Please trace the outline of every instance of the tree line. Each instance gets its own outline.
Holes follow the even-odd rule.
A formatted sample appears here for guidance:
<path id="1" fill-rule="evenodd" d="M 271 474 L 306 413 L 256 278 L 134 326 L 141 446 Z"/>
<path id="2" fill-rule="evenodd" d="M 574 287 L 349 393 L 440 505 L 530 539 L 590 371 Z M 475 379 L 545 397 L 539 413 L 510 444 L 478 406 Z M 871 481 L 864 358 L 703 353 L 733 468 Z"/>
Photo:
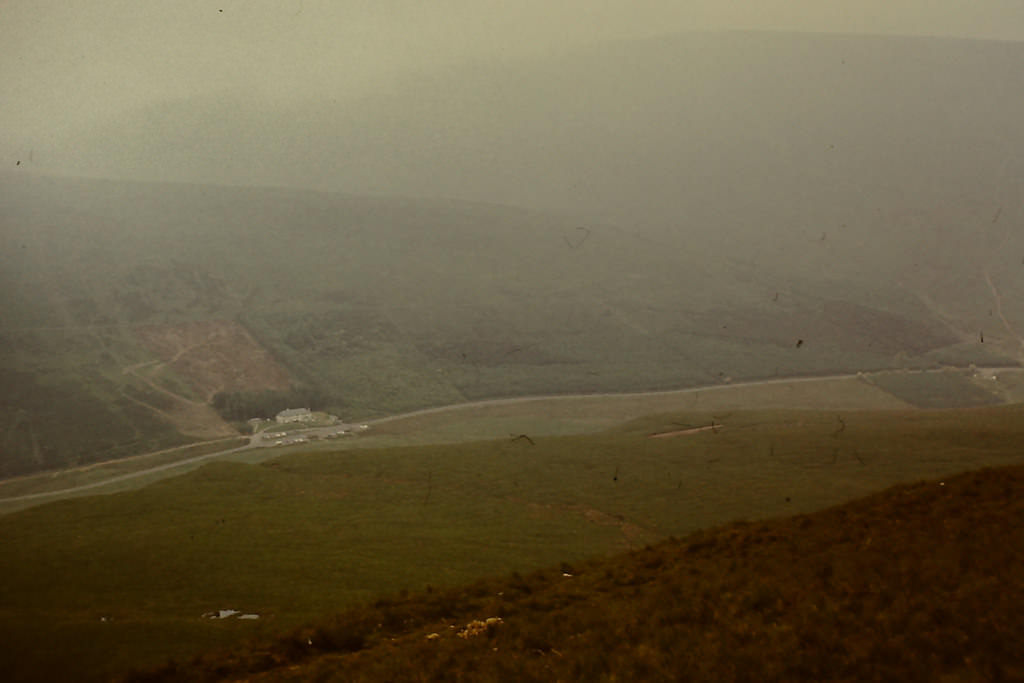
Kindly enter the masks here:
<path id="1" fill-rule="evenodd" d="M 214 395 L 211 404 L 221 417 L 228 421 L 235 422 L 257 417 L 270 418 L 282 410 L 302 407 L 317 411 L 328 405 L 336 406 L 341 403 L 337 398 L 329 396 L 319 388 L 304 386 L 294 386 L 286 390 L 236 391 L 228 392 L 220 392 Z"/>

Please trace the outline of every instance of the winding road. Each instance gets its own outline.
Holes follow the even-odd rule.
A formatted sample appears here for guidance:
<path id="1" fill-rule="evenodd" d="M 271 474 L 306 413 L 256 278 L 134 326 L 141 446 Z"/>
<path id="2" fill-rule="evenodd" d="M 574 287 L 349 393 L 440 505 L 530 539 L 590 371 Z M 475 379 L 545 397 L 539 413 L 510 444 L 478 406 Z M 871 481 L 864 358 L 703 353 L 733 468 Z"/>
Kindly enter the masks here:
<path id="1" fill-rule="evenodd" d="M 0 503 L 33 500 L 51 497 L 64 496 L 88 490 L 106 486 L 119 482 L 137 478 L 222 456 L 254 447 L 251 442 L 249 444 L 226 450 L 216 452 L 161 465 L 139 471 L 116 476 L 99 481 L 64 489 L 10 497 L 0 498 Z"/>
<path id="2" fill-rule="evenodd" d="M 629 398 L 676 395 L 691 393 L 729 390 L 735 388 L 855 379 L 867 375 L 859 373 L 847 373 L 830 375 L 772 379 L 655 391 L 615 393 L 614 392 L 558 395 L 539 395 L 474 401 L 412 411 L 365 422 L 370 426 L 407 418 L 437 414 L 469 408 L 520 404 L 536 401 L 569 400 L 600 398 Z M 271 447 L 276 444 L 265 442 L 261 433 L 251 437 L 248 444 L 109 478 L 99 481 L 68 488 L 31 494 L 0 498 L 1 503 L 57 498 L 107 486 L 111 484 L 138 478 L 247 450 Z M 324 435 L 345 429 L 349 430 L 358 429 L 358 424 L 339 424 L 330 427 L 314 428 L 309 432 Z M 937 368 L 910 372 L 929 373 L 962 370 L 967 368 Z M 1021 369 L 1018 365 L 986 369 L 996 372 Z"/>

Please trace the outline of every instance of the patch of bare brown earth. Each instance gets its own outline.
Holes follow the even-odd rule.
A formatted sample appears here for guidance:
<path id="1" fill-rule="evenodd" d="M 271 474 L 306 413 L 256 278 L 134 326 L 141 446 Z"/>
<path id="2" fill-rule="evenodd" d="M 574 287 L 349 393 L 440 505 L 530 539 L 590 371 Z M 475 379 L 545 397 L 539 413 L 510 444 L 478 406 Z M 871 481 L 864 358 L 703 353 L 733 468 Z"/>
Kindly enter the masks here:
<path id="1" fill-rule="evenodd" d="M 136 327 L 135 333 L 141 342 L 179 375 L 187 380 L 199 396 L 209 402 L 216 393 L 224 391 L 256 391 L 266 389 L 286 389 L 292 384 L 289 374 L 242 326 L 233 321 L 213 320 L 170 325 L 148 325 Z"/>
<path id="2" fill-rule="evenodd" d="M 128 369 L 135 377 L 146 383 L 149 388 L 161 394 L 167 400 L 161 402 L 163 408 L 123 392 L 124 398 L 140 405 L 159 415 L 170 423 L 182 434 L 202 439 L 217 439 L 232 436 L 237 436 L 238 432 L 228 424 L 207 404 L 185 398 L 162 387 L 135 371 Z"/>

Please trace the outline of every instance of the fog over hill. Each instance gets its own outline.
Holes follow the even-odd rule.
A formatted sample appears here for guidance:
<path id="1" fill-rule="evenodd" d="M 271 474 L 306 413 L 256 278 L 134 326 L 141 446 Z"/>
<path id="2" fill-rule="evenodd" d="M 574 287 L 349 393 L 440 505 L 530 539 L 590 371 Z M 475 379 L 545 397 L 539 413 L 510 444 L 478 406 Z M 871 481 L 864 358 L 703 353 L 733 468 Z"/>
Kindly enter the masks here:
<path id="1" fill-rule="evenodd" d="M 1020 464 L 1024 376 L 1024 4 L 1016 0 L 686 0 L 389 0 L 179 0 L 4 0 L 0 14 L 0 548 L 0 669 L 16 680 L 89 680 L 172 662 L 153 676 L 359 677 L 334 663 L 359 659 L 367 680 L 397 676 L 395 648 L 409 644 L 411 668 L 445 681 L 485 671 L 481 653 L 508 677 L 549 679 L 557 656 L 571 679 L 628 678 L 833 678 L 1012 678 L 1021 663 L 1010 654 L 1015 592 L 999 588 L 1018 562 L 1006 511 L 1022 473 L 1009 468 L 952 478 L 968 468 Z M 641 551 L 643 545 L 737 519 L 797 514 L 786 522 L 733 526 Z M 815 516 L 814 510 L 921 476 L 939 479 Z M 180 663 L 214 645 L 236 654 L 188 668 Z M 584 558 L 626 548 L 638 551 L 607 565 Z M 919 529 L 907 523 L 907 492 L 919 497 Z M 524 573 L 449 591 L 446 587 L 515 570 Z M 350 605 L 365 605 L 331 623 L 315 621 Z M 679 656 L 695 632 L 708 647 Z"/>
<path id="2" fill-rule="evenodd" d="M 1015 152 L 1024 142 L 1024 94 L 1009 85 L 1024 66 L 1024 44 L 951 39 L 754 32 L 706 32 L 597 44 L 538 59 L 482 59 L 389 80 L 370 94 L 312 93 L 285 102 L 238 90 L 161 102 L 59 137 L 53 147 L 35 149 L 35 169 L 104 177 L 298 187 L 357 193 L 465 199 L 533 208 L 556 208 L 657 236 L 677 250 L 711 249 L 757 267 L 832 276 L 878 277 L 958 290 L 965 284 L 984 296 L 989 287 L 941 280 L 949 266 L 925 247 L 938 241 L 958 244 L 956 256 L 1006 273 L 1024 257 L 1020 197 L 1024 196 L 1024 161 Z M 957 316 L 971 316 L 978 307 L 957 308 Z M 983 326 L 987 305 L 971 327 Z M 844 258 L 827 251 L 838 243 Z"/>
<path id="3" fill-rule="evenodd" d="M 35 167 L 70 173 L 140 179 L 302 187 L 341 191 L 470 199 L 524 206 L 567 208 L 639 224 L 716 219 L 722 223 L 746 222 L 750 207 L 774 203 L 804 211 L 837 199 L 872 204 L 875 190 L 897 187 L 913 201 L 923 192 L 952 191 L 995 206 L 1019 196 L 1024 164 L 1013 152 L 1022 142 L 1020 118 L 1024 95 L 1010 86 L 1024 59 L 1024 44 L 947 39 L 753 32 L 706 32 L 630 41 L 607 42 L 539 59 L 478 59 L 440 70 L 423 70 L 382 85 L 370 94 L 312 93 L 287 101 L 237 89 L 160 102 L 58 138 L 52 149 L 35 148 Z M 753 235 L 769 226 L 744 226 Z"/>
<path id="4" fill-rule="evenodd" d="M 237 90 L 167 100 L 39 141 L 2 176 L 2 287 L 5 454 L 8 473 L 82 462 L 231 432 L 207 406 L 215 393 L 303 390 L 323 408 L 361 417 L 491 396 L 666 388 L 739 379 L 905 367 L 1017 363 L 1024 347 L 1024 163 L 1014 152 L 1024 140 L 1024 94 L 1009 86 L 1024 67 L 1023 44 L 945 39 L 753 32 L 708 32 L 592 44 L 540 58 L 481 58 L 401 77 L 356 96 L 327 93 L 284 101 Z"/>

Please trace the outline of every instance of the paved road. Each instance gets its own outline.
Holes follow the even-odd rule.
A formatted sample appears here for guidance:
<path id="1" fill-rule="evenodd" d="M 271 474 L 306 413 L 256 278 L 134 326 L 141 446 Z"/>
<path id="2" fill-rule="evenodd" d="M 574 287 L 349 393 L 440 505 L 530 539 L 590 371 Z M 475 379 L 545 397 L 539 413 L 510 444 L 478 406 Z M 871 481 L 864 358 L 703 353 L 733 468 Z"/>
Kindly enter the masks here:
<path id="1" fill-rule="evenodd" d="M 377 419 L 367 422 L 373 425 L 406 418 L 441 413 L 468 408 L 517 404 L 535 401 L 564 400 L 573 400 L 591 398 L 628 398 L 675 395 L 703 392 L 727 390 L 737 388 L 781 384 L 792 384 L 861 378 L 868 380 L 873 376 L 896 373 L 939 373 L 954 370 L 968 370 L 969 368 L 947 366 L 945 367 L 921 370 L 902 370 L 898 369 L 853 373 L 731 382 L 717 385 L 708 385 L 678 389 L 618 393 L 614 392 L 601 393 L 538 395 L 499 399 L 487 399 L 418 410 Z M 1000 372 L 1024 369 L 1020 366 L 979 368 L 992 372 Z"/>
<path id="2" fill-rule="evenodd" d="M 851 379 L 860 376 L 856 373 L 761 380 L 669 390 L 641 392 L 558 395 L 543 395 L 498 399 L 481 400 L 413 411 L 369 421 L 363 424 L 370 426 L 405 418 L 442 413 L 468 408 L 520 404 L 534 401 L 567 400 L 586 398 L 623 398 L 667 395 L 726 390 L 736 388 L 780 384 L 789 384 Z M 0 499 L 0 503 L 59 497 L 120 482 L 250 449 L 274 447 L 276 439 L 265 439 L 261 433 L 251 437 L 249 444 L 110 478 L 100 481 L 69 488 Z M 361 424 L 340 424 L 328 427 L 312 428 L 302 434 L 316 434 L 321 437 L 344 430 L 356 432 L 360 431 Z M 1021 370 L 1019 366 L 983 368 L 994 372 Z M 906 371 L 928 373 L 967 368 L 939 368 L 920 371 Z M 864 377 L 892 372 L 902 372 L 897 370 L 864 373 Z"/>
<path id="3" fill-rule="evenodd" d="M 487 399 L 413 411 L 377 419 L 367 423 L 373 425 L 406 418 L 447 412 L 467 408 L 518 404 L 536 401 L 563 400 L 574 400 L 592 398 L 628 398 L 673 395 L 731 389 L 733 388 L 777 384 L 787 384 L 857 378 L 857 374 L 837 374 L 833 375 L 793 378 L 784 378 L 703 386 L 680 389 L 618 393 L 614 392 L 599 393 L 539 395 L 499 399 Z"/>
<path id="4" fill-rule="evenodd" d="M 4 498 L 0 498 L 0 503 L 30 500 L 71 494 L 108 485 L 119 482 L 145 476 L 159 472 L 249 449 L 254 447 L 251 443 L 249 444 L 226 450 L 203 455 L 154 467 L 139 471 L 116 476 L 96 482 L 58 490 Z"/>
<path id="5" fill-rule="evenodd" d="M 68 488 L 31 494 L 0 498 L 0 503 L 41 499 L 67 495 L 98 488 L 119 482 L 143 477 L 152 474 L 212 459 L 233 453 L 251 449 L 273 447 L 277 445 L 277 438 L 267 439 L 262 433 L 251 436 L 248 444 L 187 459 L 152 467 L 147 469 L 116 476 L 99 481 Z M 361 424 L 339 424 L 328 427 L 306 429 L 300 434 L 293 434 L 290 438 L 315 434 L 320 438 L 343 431 L 360 432 Z M 281 440 L 288 442 L 288 437 Z M 96 463 L 102 465 L 107 463 Z"/>

